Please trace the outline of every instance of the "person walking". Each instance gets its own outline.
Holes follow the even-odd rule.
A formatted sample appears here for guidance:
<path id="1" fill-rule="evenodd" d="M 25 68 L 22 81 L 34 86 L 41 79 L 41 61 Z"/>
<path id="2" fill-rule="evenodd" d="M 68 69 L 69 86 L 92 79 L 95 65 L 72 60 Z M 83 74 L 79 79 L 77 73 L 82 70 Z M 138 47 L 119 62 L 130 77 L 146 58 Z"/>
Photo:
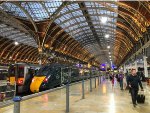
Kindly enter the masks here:
<path id="1" fill-rule="evenodd" d="M 129 82 L 128 78 L 129 80 L 129 75 L 128 70 L 125 74 L 126 78 L 126 84 L 127 82 L 126 87 L 127 91 L 129 88 L 129 84 L 128 80 Z"/>
<path id="2" fill-rule="evenodd" d="M 123 81 L 124 75 L 122 71 L 121 71 L 119 75 L 119 77 L 120 89 L 123 90 Z"/>
<path id="3" fill-rule="evenodd" d="M 143 90 L 143 87 L 139 77 L 137 76 L 136 71 L 137 70 L 133 69 L 131 71 L 131 76 L 129 78 L 129 82 L 128 80 L 129 84 L 129 85 L 131 93 L 132 102 L 134 107 L 136 107 L 137 103 L 136 104 L 137 98 L 139 87 L 140 84 L 141 90 Z"/>
<path id="4" fill-rule="evenodd" d="M 112 88 L 114 85 L 114 75 L 112 73 L 112 78 L 111 83 L 112 81 Z"/>

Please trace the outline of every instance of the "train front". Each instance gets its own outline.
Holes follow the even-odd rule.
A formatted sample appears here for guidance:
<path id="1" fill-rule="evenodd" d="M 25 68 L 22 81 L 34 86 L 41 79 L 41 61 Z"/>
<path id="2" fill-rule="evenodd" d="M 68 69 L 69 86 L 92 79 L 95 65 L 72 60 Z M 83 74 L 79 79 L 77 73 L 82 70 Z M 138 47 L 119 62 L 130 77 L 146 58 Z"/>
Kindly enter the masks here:
<path id="1" fill-rule="evenodd" d="M 49 67 L 47 66 L 45 66 L 41 68 L 35 76 L 34 76 L 30 85 L 30 88 L 31 92 L 35 93 L 41 91 L 46 90 L 48 86 L 46 85 L 48 85 L 48 81 L 50 76 L 48 75 Z"/>

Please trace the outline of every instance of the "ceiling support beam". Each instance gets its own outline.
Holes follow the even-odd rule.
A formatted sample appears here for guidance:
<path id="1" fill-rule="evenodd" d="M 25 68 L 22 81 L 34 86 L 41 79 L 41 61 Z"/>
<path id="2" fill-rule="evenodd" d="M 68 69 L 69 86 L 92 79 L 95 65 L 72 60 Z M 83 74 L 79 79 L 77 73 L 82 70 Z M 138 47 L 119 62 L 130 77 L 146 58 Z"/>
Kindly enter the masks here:
<path id="1" fill-rule="evenodd" d="M 93 23 L 92 23 L 91 17 L 89 16 L 90 14 L 88 13 L 88 11 L 84 2 L 80 2 L 80 3 L 78 3 L 81 9 L 84 9 L 84 10 L 82 10 L 83 15 L 85 16 L 87 22 L 91 30 L 95 39 L 95 38 L 99 46 L 100 46 L 101 49 L 103 49 L 103 47 L 101 45 L 100 37 L 98 35 L 94 27 Z M 106 60 L 108 59 L 107 56 L 105 55 L 105 58 L 107 58 Z M 105 54 L 105 53 L 104 53 Z"/>

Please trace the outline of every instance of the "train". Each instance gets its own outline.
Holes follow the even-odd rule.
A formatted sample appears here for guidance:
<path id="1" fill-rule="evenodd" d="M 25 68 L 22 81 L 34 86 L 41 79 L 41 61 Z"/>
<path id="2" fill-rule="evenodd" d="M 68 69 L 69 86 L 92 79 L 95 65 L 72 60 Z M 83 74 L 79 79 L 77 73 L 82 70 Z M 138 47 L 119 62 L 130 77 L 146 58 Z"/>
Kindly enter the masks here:
<path id="1" fill-rule="evenodd" d="M 0 66 L 0 81 L 2 81 L 2 80 L 7 82 L 10 84 L 8 85 L 15 86 L 16 88 L 16 94 L 20 94 L 22 93 L 29 92 L 30 86 L 31 80 L 32 82 L 33 75 L 35 75 L 35 74 L 40 68 L 39 66 L 35 65 L 28 64 L 24 63 L 17 63 L 19 64 L 14 64 L 7 66 Z"/>
<path id="2" fill-rule="evenodd" d="M 20 64 L 7 66 L 4 67 L 7 69 L 3 70 L 2 74 L 0 74 L 1 77 L 0 78 L 3 79 L 4 79 L 10 83 L 11 86 L 16 85 L 16 93 L 17 95 L 34 93 L 46 90 L 51 89 L 55 87 L 60 86 L 65 84 L 79 81 L 83 79 L 89 79 L 91 74 L 93 77 L 99 75 L 98 71 L 93 69 L 92 74 L 90 73 L 89 69 L 85 69 L 79 68 L 75 66 L 70 66 L 63 64 L 56 63 L 50 64 L 45 65 L 41 67 L 29 64 L 23 63 Z"/>
<path id="3" fill-rule="evenodd" d="M 40 68 L 39 66 L 29 64 L 23 63 L 17 63 L 19 64 L 11 65 L 9 66 L 8 71 L 7 81 L 11 82 L 10 83 L 10 85 L 16 85 L 16 94 L 22 94 L 20 93 L 30 92 L 30 84 L 34 75 L 35 75 Z"/>
<path id="4" fill-rule="evenodd" d="M 83 79 L 88 79 L 92 76 L 90 76 L 90 71 L 86 70 L 84 75 L 79 72 L 82 70 L 78 69 L 80 68 L 72 67 L 65 65 L 54 63 L 56 64 L 51 64 L 43 66 L 38 72 L 36 75 L 35 74 L 30 85 L 30 89 L 32 93 L 35 93 L 46 90 L 59 86 L 60 86 L 69 82 L 70 83 L 82 80 Z M 94 76 L 98 76 L 98 73 L 94 75 Z M 83 70 L 81 71 L 83 72 Z"/>

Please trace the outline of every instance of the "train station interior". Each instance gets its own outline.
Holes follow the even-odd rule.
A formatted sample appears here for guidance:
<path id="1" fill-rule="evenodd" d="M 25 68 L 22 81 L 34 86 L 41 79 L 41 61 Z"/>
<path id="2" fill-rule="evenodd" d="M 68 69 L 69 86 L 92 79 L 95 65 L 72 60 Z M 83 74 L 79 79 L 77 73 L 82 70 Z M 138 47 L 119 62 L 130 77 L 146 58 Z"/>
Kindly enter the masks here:
<path id="1" fill-rule="evenodd" d="M 150 0 L 65 0 L 19 0 L 0 0 L 0 113 L 150 113 Z"/>

